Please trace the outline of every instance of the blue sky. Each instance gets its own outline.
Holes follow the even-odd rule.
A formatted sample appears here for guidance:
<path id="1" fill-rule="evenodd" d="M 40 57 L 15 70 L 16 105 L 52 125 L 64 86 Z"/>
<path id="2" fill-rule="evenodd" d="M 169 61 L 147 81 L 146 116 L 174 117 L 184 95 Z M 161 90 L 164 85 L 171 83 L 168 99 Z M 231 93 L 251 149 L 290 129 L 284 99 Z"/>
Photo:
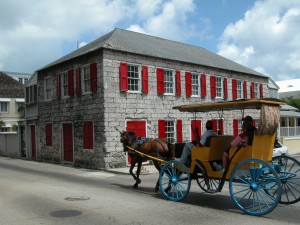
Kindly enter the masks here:
<path id="1" fill-rule="evenodd" d="M 300 78 L 300 0 L 294 0 L 144 0 L 28 0 L 24 1 L 14 0 L 0 0 L 0 71 L 32 72 L 76 49 L 78 42 L 81 46 L 102 36 L 117 27 L 194 45 L 200 46 L 264 74 L 268 75 L 276 81 L 288 79 Z"/>

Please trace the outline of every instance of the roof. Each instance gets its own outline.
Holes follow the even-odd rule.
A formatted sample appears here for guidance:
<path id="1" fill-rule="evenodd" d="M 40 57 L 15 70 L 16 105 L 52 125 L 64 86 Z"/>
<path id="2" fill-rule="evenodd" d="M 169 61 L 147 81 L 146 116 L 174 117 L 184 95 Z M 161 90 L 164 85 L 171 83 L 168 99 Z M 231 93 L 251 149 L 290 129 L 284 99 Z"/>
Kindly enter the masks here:
<path id="1" fill-rule="evenodd" d="M 279 93 L 286 92 L 291 92 L 300 91 L 300 79 L 290 79 L 292 80 L 288 80 L 276 81 L 276 84 L 279 86 L 280 90 L 279 88 Z"/>
<path id="2" fill-rule="evenodd" d="M 300 118 L 300 113 L 299 112 L 291 111 L 280 111 L 280 117 L 296 117 Z"/>
<path id="3" fill-rule="evenodd" d="M 298 108 L 288 105 L 282 105 L 280 110 L 283 111 L 299 111 Z"/>
<path id="4" fill-rule="evenodd" d="M 7 73 L 0 72 L 0 97 L 3 98 L 24 98 L 24 86 L 20 83 L 11 77 L 6 74 Z"/>
<path id="5" fill-rule="evenodd" d="M 34 73 L 30 78 L 28 81 L 25 86 L 28 87 L 28 86 L 37 85 L 37 73 Z"/>
<path id="6" fill-rule="evenodd" d="M 183 43 L 135 32 L 117 28 L 112 31 L 92 42 L 49 64 L 38 70 L 39 71 L 86 54 L 101 49 L 107 49 L 155 57 L 189 63 L 231 71 L 259 76 L 269 77 L 230 60 L 200 47 Z"/>

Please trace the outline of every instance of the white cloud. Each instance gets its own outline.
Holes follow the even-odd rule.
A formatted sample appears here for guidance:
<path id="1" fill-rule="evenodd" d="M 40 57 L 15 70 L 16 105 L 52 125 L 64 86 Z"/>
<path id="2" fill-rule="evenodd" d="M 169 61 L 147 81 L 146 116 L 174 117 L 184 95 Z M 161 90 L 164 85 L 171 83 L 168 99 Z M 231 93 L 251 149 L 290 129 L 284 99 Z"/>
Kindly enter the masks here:
<path id="1" fill-rule="evenodd" d="M 253 7 L 245 13 L 244 18 L 233 24 L 229 24 L 225 29 L 218 46 L 219 52 L 217 53 L 244 65 L 271 76 L 275 80 L 280 80 L 300 77 L 300 35 L 299 31 L 300 27 L 300 3 L 298 0 L 280 1 L 266 0 L 264 1 L 257 1 Z"/>
<path id="2" fill-rule="evenodd" d="M 196 11 L 194 0 L 81 0 L 45 0 L 41 1 L 31 0 L 22 1 L 16 0 L 1 0 L 0 3 L 0 70 L 27 72 L 33 72 L 45 65 L 77 48 L 78 42 L 80 47 L 85 43 L 89 42 L 112 30 L 116 27 L 122 27 L 139 32 L 185 42 L 194 37 L 201 37 L 202 26 L 205 28 L 208 23 L 200 18 L 193 23 L 189 23 L 190 14 Z"/>

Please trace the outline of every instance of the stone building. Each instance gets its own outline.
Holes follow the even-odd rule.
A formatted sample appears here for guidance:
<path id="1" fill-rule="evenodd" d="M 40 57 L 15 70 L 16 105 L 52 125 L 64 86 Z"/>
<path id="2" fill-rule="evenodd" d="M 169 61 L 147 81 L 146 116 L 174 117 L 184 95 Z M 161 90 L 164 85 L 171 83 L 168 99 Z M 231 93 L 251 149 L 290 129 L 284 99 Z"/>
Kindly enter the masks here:
<path id="1" fill-rule="evenodd" d="M 181 142 L 190 140 L 195 138 L 195 128 L 198 127 L 200 136 L 203 131 L 206 120 L 213 119 L 214 123 L 214 129 L 221 134 L 236 134 L 240 128 L 240 112 L 232 112 L 224 121 L 222 116 L 217 113 L 191 115 L 174 110 L 173 106 L 193 103 L 208 102 L 247 98 L 260 98 L 268 95 L 268 77 L 211 52 L 203 48 L 121 29 L 116 29 L 102 37 L 47 65 L 37 71 L 37 103 L 39 115 L 36 129 L 39 146 L 33 156 L 31 151 L 27 154 L 42 160 L 56 161 L 91 168 L 103 168 L 124 166 L 127 162 L 120 141 L 119 130 L 134 130 L 139 136 L 162 137 L 171 142 Z M 250 111 L 253 118 L 258 119 L 258 112 Z"/>

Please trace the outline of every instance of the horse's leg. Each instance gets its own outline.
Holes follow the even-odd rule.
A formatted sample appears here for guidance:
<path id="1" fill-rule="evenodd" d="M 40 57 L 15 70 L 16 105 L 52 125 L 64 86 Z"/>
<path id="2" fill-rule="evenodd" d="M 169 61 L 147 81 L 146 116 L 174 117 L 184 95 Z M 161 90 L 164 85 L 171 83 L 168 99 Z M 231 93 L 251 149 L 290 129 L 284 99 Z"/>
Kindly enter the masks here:
<path id="1" fill-rule="evenodd" d="M 141 179 L 140 181 L 139 177 L 142 164 L 142 159 L 141 157 L 137 157 L 137 162 L 138 164 L 136 176 L 136 182 L 133 187 L 136 188 L 139 186 L 137 185 L 141 183 Z"/>
<path id="2" fill-rule="evenodd" d="M 161 163 L 156 161 L 153 161 L 155 167 L 158 171 L 160 175 L 161 167 Z M 159 177 L 156 183 L 155 190 L 155 192 L 157 192 L 159 191 Z"/>
<path id="3" fill-rule="evenodd" d="M 133 170 L 137 162 L 137 157 L 135 156 L 132 157 L 131 165 L 129 171 L 129 172 L 133 177 L 135 181 L 137 178 L 133 172 Z"/>

